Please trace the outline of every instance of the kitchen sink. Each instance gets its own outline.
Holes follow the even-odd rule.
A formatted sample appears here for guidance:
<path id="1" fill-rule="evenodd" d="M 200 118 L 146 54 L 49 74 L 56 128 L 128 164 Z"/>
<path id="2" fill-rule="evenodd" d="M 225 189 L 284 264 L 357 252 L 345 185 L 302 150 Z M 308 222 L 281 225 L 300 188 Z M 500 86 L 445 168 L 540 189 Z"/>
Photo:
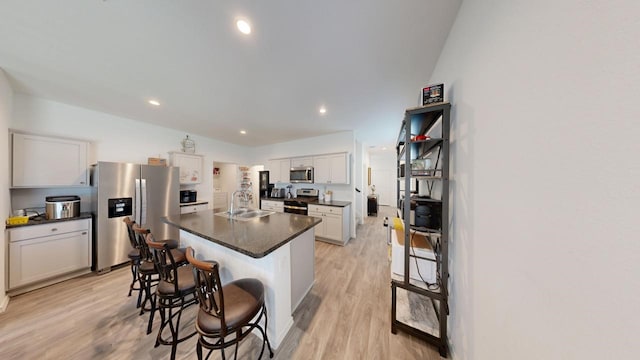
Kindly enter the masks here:
<path id="1" fill-rule="evenodd" d="M 236 209 L 232 214 L 228 211 L 216 213 L 215 215 L 220 216 L 231 219 L 240 220 L 242 221 L 271 215 L 275 213 L 275 211 L 262 210 L 258 209 Z"/>

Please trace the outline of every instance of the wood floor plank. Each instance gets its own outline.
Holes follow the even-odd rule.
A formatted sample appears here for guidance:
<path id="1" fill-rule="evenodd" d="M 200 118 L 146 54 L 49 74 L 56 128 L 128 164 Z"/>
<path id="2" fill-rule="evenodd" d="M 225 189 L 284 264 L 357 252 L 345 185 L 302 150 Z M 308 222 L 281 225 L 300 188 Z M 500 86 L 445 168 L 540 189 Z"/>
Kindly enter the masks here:
<path id="1" fill-rule="evenodd" d="M 358 227 L 358 236 L 343 247 L 316 241 L 316 253 L 315 284 L 294 314 L 294 325 L 276 353 L 275 359 L 439 359 L 438 350 L 426 343 L 401 332 L 394 336 L 390 331 L 391 295 L 386 230 L 382 225 L 384 216 L 395 216 L 392 208 L 381 206 L 379 217 L 366 217 L 365 224 Z M 103 275 L 90 274 L 11 298 L 6 311 L 0 315 L 0 359 L 169 359 L 170 346 L 153 347 L 160 319 L 156 316 L 153 334 L 146 335 L 148 313 L 138 316 L 139 310 L 135 308 L 136 296 L 126 297 L 131 276 L 127 265 Z M 251 335 L 239 346 L 238 359 L 256 359 L 262 340 Z M 195 359 L 196 336 L 178 346 L 177 359 Z M 184 311 L 182 332 L 192 330 L 197 308 L 193 306 Z M 221 359 L 219 353 L 214 353 L 210 359 Z M 232 348 L 226 354 L 232 355 Z"/>

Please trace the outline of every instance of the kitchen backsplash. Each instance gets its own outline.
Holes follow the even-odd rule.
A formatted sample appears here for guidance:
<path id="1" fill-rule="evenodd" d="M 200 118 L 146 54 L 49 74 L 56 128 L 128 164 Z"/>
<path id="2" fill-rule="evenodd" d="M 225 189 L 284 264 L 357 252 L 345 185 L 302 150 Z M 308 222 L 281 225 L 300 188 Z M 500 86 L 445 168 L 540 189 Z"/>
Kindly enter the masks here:
<path id="1" fill-rule="evenodd" d="M 91 212 L 91 187 L 75 187 L 73 188 L 23 188 L 11 189 L 11 210 L 14 210 L 28 208 L 39 208 L 43 213 L 45 205 L 45 198 L 48 196 L 75 195 L 80 197 L 80 212 Z"/>

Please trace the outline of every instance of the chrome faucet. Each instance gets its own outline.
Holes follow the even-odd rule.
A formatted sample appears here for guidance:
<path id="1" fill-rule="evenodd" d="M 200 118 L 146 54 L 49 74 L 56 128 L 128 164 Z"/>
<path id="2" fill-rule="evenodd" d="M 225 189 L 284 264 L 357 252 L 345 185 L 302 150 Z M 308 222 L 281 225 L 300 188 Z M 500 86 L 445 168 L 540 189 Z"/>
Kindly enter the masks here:
<path id="1" fill-rule="evenodd" d="M 243 196 L 244 201 L 246 201 L 248 195 L 246 190 L 237 190 L 232 193 L 230 201 L 229 214 L 233 216 L 236 210 L 234 210 L 235 200 L 236 194 L 239 193 Z"/>

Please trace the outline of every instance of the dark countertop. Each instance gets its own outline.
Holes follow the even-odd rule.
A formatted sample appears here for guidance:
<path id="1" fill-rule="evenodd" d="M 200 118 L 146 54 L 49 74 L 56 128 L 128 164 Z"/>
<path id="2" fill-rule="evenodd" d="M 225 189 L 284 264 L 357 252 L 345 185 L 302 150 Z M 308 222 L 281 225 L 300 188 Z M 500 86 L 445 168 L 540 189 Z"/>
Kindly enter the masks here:
<path id="1" fill-rule="evenodd" d="M 222 216 L 216 216 L 214 210 L 209 210 L 188 214 L 166 216 L 163 221 L 195 235 L 254 258 L 262 258 L 299 235 L 320 223 L 321 219 L 302 215 L 278 213 L 245 221 L 237 220 L 230 220 Z"/>
<path id="2" fill-rule="evenodd" d="M 207 204 L 209 203 L 206 201 L 195 201 L 197 202 L 180 203 L 180 207 L 192 206 L 196 205 Z"/>
<path id="3" fill-rule="evenodd" d="M 6 229 L 28 226 L 46 224 L 60 222 L 78 220 L 83 219 L 92 218 L 92 213 L 88 212 L 82 212 L 78 217 L 61 219 L 55 219 L 47 220 L 44 215 L 37 216 L 29 220 L 27 224 L 14 225 L 10 225 L 6 224 Z"/>
<path id="4" fill-rule="evenodd" d="M 315 201 L 311 201 L 307 204 L 316 205 L 332 206 L 337 207 L 345 207 L 351 205 L 351 202 L 347 201 L 340 201 L 334 200 L 327 202 L 323 200 L 319 200 Z M 261 197 L 261 200 L 281 201 L 284 202 L 285 200 L 289 200 L 290 199 L 282 198 L 273 198 Z M 294 200 L 297 198 L 293 198 L 290 200 Z"/>
<path id="5" fill-rule="evenodd" d="M 333 200 L 328 202 L 323 200 L 319 200 L 315 202 L 309 204 L 328 206 L 341 207 L 345 207 L 351 205 L 351 202 L 345 201 L 341 201 Z"/>

